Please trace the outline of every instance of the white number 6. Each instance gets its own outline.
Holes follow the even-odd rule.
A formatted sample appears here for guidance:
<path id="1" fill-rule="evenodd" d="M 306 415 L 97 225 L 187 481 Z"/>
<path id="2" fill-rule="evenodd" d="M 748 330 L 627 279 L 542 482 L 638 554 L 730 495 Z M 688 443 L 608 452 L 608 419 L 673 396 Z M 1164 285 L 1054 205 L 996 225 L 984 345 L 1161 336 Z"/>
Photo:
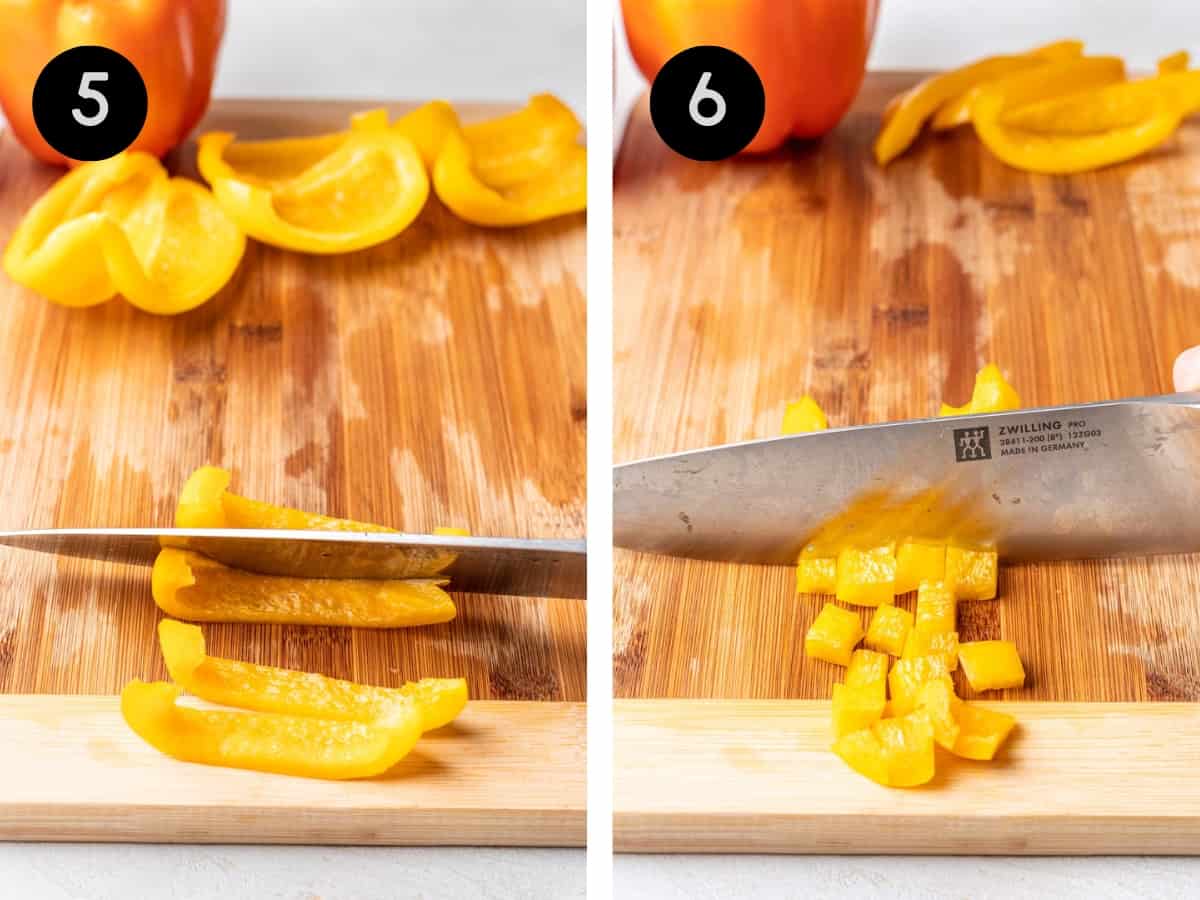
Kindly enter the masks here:
<path id="1" fill-rule="evenodd" d="M 718 125 L 726 115 L 726 102 L 722 95 L 708 87 L 711 77 L 711 72 L 704 72 L 701 77 L 691 97 L 688 108 L 691 118 L 699 125 L 706 127 Z M 713 101 L 716 105 L 716 111 L 709 115 L 703 115 L 700 111 L 699 105 L 701 101 L 707 99 Z"/>
<path id="2" fill-rule="evenodd" d="M 101 124 L 107 117 L 109 110 L 109 106 L 106 96 L 90 86 L 94 82 L 106 82 L 109 78 L 109 72 L 83 72 L 78 94 L 82 99 L 94 101 L 97 106 L 97 111 L 90 115 L 86 115 L 77 107 L 72 109 L 72 115 L 77 123 L 86 127 L 91 127 Z"/>

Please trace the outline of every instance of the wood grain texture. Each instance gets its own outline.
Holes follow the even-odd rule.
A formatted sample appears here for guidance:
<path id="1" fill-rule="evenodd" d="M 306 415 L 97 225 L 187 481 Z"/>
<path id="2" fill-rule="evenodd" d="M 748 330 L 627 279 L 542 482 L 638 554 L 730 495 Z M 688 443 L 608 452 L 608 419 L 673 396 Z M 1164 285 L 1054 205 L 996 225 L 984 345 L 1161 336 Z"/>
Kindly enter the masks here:
<path id="1" fill-rule="evenodd" d="M 822 142 L 794 145 L 769 156 L 707 165 L 673 155 L 654 134 L 644 102 L 633 115 L 618 161 L 615 184 L 615 455 L 616 461 L 777 434 L 786 402 L 811 392 L 835 424 L 858 424 L 932 415 L 941 401 L 966 402 L 978 367 L 996 360 L 1031 407 L 1169 392 L 1172 358 L 1200 337 L 1200 121 L 1187 122 L 1165 147 L 1139 161 L 1076 177 L 1044 177 L 1017 172 L 992 159 L 967 129 L 921 142 L 883 171 L 869 153 L 885 101 L 919 76 L 871 74 L 850 116 Z M 1016 640 L 1029 670 L 1029 687 L 1006 698 L 1085 701 L 1200 700 L 1200 559 L 1163 558 L 1025 565 L 1002 570 L 998 603 L 962 603 L 962 640 L 1002 637 Z M 795 595 L 792 570 L 679 560 L 616 552 L 614 689 L 619 697 L 826 698 L 839 669 L 802 658 L 803 634 L 823 601 Z"/>
<path id="2" fill-rule="evenodd" d="M 24 695 L 0 697 L 0 742 L 5 758 L 0 769 L 0 837 L 11 840 L 463 845 L 584 846 L 585 837 L 585 707 L 582 703 L 473 701 L 454 724 L 424 736 L 409 756 L 385 775 L 358 781 L 334 782 L 242 771 L 180 762 L 158 753 L 135 736 L 122 721 L 117 697 Z"/>
<path id="3" fill-rule="evenodd" d="M 7 321 L 0 335 L 0 494 L 4 527 L 170 525 L 179 488 L 195 466 L 211 462 L 234 470 L 236 491 L 256 498 L 419 532 L 455 524 L 482 536 L 579 537 L 584 534 L 585 387 L 584 216 L 521 229 L 483 229 L 462 223 L 432 197 L 413 227 L 381 246 L 349 255 L 311 258 L 251 242 L 233 282 L 208 304 L 180 318 L 158 318 L 140 313 L 119 299 L 83 312 L 56 307 L 0 276 L 0 301 Z M 388 685 L 423 676 L 467 676 L 473 698 L 582 701 L 585 696 L 585 606 L 578 602 L 458 595 L 459 618 L 444 626 L 392 631 L 225 625 L 205 627 L 211 653 Z M 113 694 L 131 677 L 165 677 L 153 630 L 160 614 L 150 598 L 148 570 L 51 559 L 0 550 L 0 693 Z M 226 128 L 248 138 L 343 129 L 351 112 L 377 103 L 220 101 L 197 131 Z M 20 215 L 60 173 L 32 162 L 9 135 L 0 135 L 0 243 L 6 242 Z M 171 168 L 195 175 L 193 143 L 168 161 Z M 498 109 L 465 107 L 465 119 L 496 113 Z"/>
<path id="4" fill-rule="evenodd" d="M 1200 757 L 1200 704 L 998 703 L 1019 720 L 1018 729 L 992 764 L 959 760 L 939 751 L 937 776 L 929 785 L 915 789 L 885 789 L 852 771 L 830 752 L 829 703 L 817 701 L 621 700 L 614 705 L 614 849 L 626 852 L 759 852 L 993 854 L 1200 854 L 1200 787 L 1193 775 L 1194 760 Z"/>

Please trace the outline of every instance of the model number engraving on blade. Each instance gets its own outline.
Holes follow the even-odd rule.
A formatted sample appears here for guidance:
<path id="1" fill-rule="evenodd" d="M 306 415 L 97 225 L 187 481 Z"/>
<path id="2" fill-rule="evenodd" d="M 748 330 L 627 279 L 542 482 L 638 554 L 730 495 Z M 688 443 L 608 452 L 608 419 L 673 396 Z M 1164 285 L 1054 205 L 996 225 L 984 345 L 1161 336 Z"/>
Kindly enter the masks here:
<path id="1" fill-rule="evenodd" d="M 1035 422 L 1000 426 L 997 433 L 999 453 L 1001 457 L 1067 452 L 1085 452 L 1091 448 L 1090 442 L 1102 438 L 1103 432 L 1100 427 L 1091 424 L 1085 419 L 1064 420 L 1058 419 L 1048 419 Z"/>

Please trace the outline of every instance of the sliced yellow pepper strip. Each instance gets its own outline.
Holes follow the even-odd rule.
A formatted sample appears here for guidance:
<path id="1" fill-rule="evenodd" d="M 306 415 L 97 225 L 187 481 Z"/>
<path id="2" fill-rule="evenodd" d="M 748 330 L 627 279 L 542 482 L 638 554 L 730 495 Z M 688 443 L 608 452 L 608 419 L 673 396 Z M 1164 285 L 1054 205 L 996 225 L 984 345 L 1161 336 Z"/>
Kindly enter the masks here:
<path id="1" fill-rule="evenodd" d="M 881 165 L 885 165 L 909 147 L 916 138 L 923 124 L 944 104 L 969 90 L 976 85 L 1031 66 L 1030 53 L 1017 55 L 989 57 L 966 66 L 927 78 L 895 99 L 884 112 L 884 125 L 874 145 L 875 160 Z M 1053 50 L 1067 56 L 1067 44 L 1062 51 Z"/>
<path id="2" fill-rule="evenodd" d="M 213 466 L 202 466 L 189 476 L 181 492 L 175 516 L 176 528 L 195 528 L 273 529 L 396 533 L 394 529 L 349 519 L 341 519 L 274 505 L 234 494 L 228 490 L 232 475 L 227 471 Z M 434 549 L 406 548 L 398 551 L 393 565 L 407 578 L 430 578 L 441 572 L 455 561 L 457 554 Z M 434 533 L 449 536 L 470 536 L 465 529 L 436 528 Z M 255 548 L 256 552 L 275 554 L 287 551 L 273 545 Z M 354 560 L 348 557 L 339 561 L 341 567 L 354 574 Z M 225 560 L 240 565 L 249 565 L 239 557 Z M 257 559 L 258 564 L 268 571 L 275 567 L 262 565 L 269 560 Z M 186 542 L 172 546 L 187 547 Z M 405 569 L 398 569 L 402 561 Z"/>
<path id="3" fill-rule="evenodd" d="M 463 126 L 462 132 L 470 150 L 473 170 L 480 180 L 494 189 L 502 191 L 543 176 L 560 166 L 564 160 L 576 154 L 582 129 L 581 123 L 567 106 L 549 93 L 533 96 L 523 109 L 510 114 Z"/>
<path id="4" fill-rule="evenodd" d="M 1081 41 L 1067 40 L 1049 44 L 1012 59 L 1012 65 L 1008 72 L 998 73 L 998 77 L 1033 68 L 1055 61 L 1077 58 L 1082 55 L 1083 45 Z M 986 81 L 982 81 L 956 97 L 946 102 L 938 109 L 931 122 L 931 130 L 942 131 L 968 124 L 971 120 L 971 107 Z"/>
<path id="5" fill-rule="evenodd" d="M 456 613 L 453 601 L 434 580 L 381 580 L 304 578 L 260 575 L 228 567 L 197 553 L 168 547 L 158 554 L 152 572 L 152 594 L 157 605 L 169 616 L 190 621 L 295 624 L 376 628 L 392 628 L 437 624 L 452 620 Z"/>
<path id="6" fill-rule="evenodd" d="M 373 722 L 384 719 L 393 706 L 415 704 L 421 711 L 423 732 L 439 728 L 456 718 L 467 702 L 468 693 L 466 679 L 423 679 L 396 689 L 366 685 L 305 672 L 208 656 L 200 627 L 164 618 L 157 628 L 165 663 L 173 681 L 197 697 L 217 704 L 258 711 L 345 721 Z"/>
<path id="7" fill-rule="evenodd" d="M 157 159 L 143 152 L 125 152 L 103 161 L 83 164 L 62 178 L 32 206 L 20 222 L 4 254 L 3 267 L 13 280 L 66 307 L 85 307 L 102 303 L 119 293 L 138 309 L 157 314 L 176 314 L 191 310 L 211 298 L 231 279 L 244 253 L 245 237 L 204 187 L 186 179 L 169 177 Z"/>
<path id="8" fill-rule="evenodd" d="M 1091 135 L 1135 127 L 1144 122 L 1155 103 L 1167 98 L 1181 117 L 1200 111 L 1200 70 L 1169 72 L 1153 77 L 1107 85 L 1092 91 L 1074 93 L 1019 107 L 1003 113 L 1000 123 L 1006 127 L 1049 135 Z"/>
<path id="9" fill-rule="evenodd" d="M 954 407 L 943 403 L 939 413 L 940 417 L 989 413 L 1016 410 L 1021 408 L 1021 399 L 1015 390 L 1005 380 L 999 368 L 993 363 L 989 363 L 977 373 L 970 403 L 961 407 Z"/>
<path id="10" fill-rule="evenodd" d="M 199 138 L 198 167 L 224 209 L 252 237 L 277 247 L 316 254 L 345 253 L 379 244 L 402 232 L 418 216 L 429 194 L 429 181 L 418 149 L 410 139 L 389 126 L 385 109 L 355 114 L 348 132 L 314 138 L 235 144 L 235 135 L 217 131 Z"/>
<path id="11" fill-rule="evenodd" d="M 977 135 L 994 155 L 1013 168 L 1045 174 L 1066 174 L 1091 170 L 1133 158 L 1165 141 L 1179 124 L 1181 113 L 1172 96 L 1157 90 L 1148 95 L 1143 117 L 1134 124 L 1115 127 L 1096 133 L 1075 134 L 1065 133 L 1045 134 L 1010 126 L 1003 121 L 1006 112 L 1062 93 L 1063 78 L 1071 72 L 1081 73 L 1086 65 L 1100 66 L 1106 58 L 1095 58 L 1044 66 L 986 86 L 972 107 L 972 120 Z"/>
<path id="12" fill-rule="evenodd" d="M 175 704 L 183 689 L 171 683 L 133 680 L 121 692 L 121 714 L 130 728 L 151 746 L 169 756 L 184 761 L 265 772 L 335 780 L 370 777 L 390 770 L 407 755 L 422 734 L 422 714 L 414 704 L 389 708 L 388 718 L 369 724 L 356 721 L 341 721 L 268 713 L 197 710 Z"/>

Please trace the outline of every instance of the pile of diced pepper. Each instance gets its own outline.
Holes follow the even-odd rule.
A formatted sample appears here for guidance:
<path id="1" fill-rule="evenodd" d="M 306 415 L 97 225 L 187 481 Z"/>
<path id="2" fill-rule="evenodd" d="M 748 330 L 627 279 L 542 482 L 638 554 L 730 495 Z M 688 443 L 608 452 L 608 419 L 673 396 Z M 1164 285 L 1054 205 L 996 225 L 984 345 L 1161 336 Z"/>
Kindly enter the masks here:
<path id="1" fill-rule="evenodd" d="M 797 592 L 832 595 L 843 605 L 875 608 L 865 632 L 859 612 L 827 601 L 811 625 L 805 637 L 805 656 L 847 668 L 843 680 L 834 685 L 832 699 L 834 752 L 854 770 L 885 786 L 908 787 L 928 783 L 935 775 L 935 746 L 965 759 L 991 760 L 1015 726 L 1014 717 L 957 698 L 951 673 L 960 667 L 974 692 L 1023 687 L 1025 671 L 1013 642 L 1004 640 L 958 642 L 957 601 L 991 601 L 997 596 L 998 557 L 995 550 L 913 539 L 869 547 L 844 547 L 833 557 L 811 547 L 802 552 L 797 564 Z M 1020 408 L 1020 399 L 993 364 L 978 373 L 971 403 L 961 408 L 942 406 L 941 415 L 975 414 Z M 784 434 L 820 430 L 827 427 L 823 411 L 807 396 L 789 407 L 784 422 Z M 894 604 L 897 596 L 916 591 L 915 614 Z"/>

